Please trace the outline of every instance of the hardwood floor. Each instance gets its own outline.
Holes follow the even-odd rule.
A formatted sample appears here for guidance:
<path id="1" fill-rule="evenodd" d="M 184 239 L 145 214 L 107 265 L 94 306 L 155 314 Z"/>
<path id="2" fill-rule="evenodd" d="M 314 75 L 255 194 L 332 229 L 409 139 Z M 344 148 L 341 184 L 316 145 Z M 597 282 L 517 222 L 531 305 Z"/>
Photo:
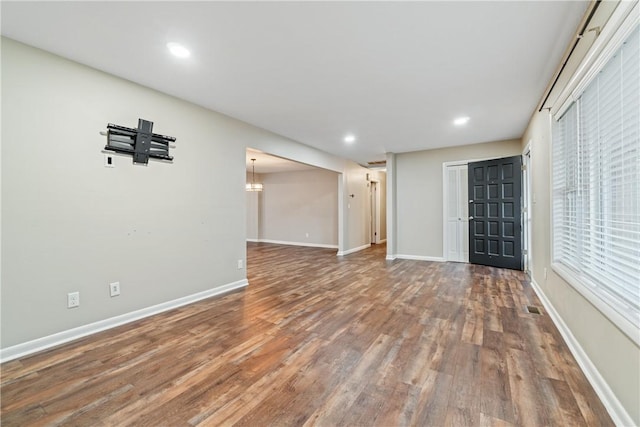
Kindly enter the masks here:
<path id="1" fill-rule="evenodd" d="M 385 261 L 384 245 L 340 258 L 331 250 L 262 244 L 248 244 L 248 273 L 250 284 L 246 290 L 203 301 L 82 339 L 55 349 L 4 364 L 1 368 L 1 426 L 61 425 L 82 426 L 287 426 L 292 425 L 345 426 L 350 425 L 377 426 L 513 426 L 607 426 L 614 425 L 547 315 L 529 314 L 526 305 L 541 306 L 522 272 L 463 264 L 403 260 Z"/>

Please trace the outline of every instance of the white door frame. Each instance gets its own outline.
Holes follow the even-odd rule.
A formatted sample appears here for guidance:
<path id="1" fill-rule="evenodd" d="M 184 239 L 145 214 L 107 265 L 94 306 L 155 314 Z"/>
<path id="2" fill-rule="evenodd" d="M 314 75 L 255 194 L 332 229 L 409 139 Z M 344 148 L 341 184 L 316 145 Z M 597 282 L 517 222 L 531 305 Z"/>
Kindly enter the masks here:
<path id="1" fill-rule="evenodd" d="M 370 214 L 371 218 L 370 225 L 370 233 L 373 232 L 369 239 L 371 243 L 378 244 L 381 242 L 380 235 L 381 231 L 380 214 L 381 207 L 380 204 L 380 189 L 379 187 L 380 181 L 371 179 L 369 187 L 370 189 Z M 373 190 L 375 184 L 376 191 Z"/>
<path id="2" fill-rule="evenodd" d="M 531 155 L 531 140 L 529 140 L 522 153 L 523 161 L 523 170 L 522 219 L 522 224 L 523 252 L 524 271 L 533 272 L 532 246 L 531 241 L 532 234 L 531 225 L 532 197 L 531 172 L 532 169 L 531 164 L 532 160 Z"/>

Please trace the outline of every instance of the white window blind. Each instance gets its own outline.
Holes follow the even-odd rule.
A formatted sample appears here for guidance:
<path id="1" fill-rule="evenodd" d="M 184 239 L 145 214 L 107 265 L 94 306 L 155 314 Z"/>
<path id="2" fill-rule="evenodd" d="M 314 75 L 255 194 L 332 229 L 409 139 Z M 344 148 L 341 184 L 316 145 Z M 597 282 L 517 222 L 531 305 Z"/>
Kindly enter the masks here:
<path id="1" fill-rule="evenodd" d="M 571 277 L 592 292 L 635 326 L 640 328 L 640 31 L 637 26 L 631 35 L 591 82 L 577 100 L 553 126 L 553 258 Z"/>

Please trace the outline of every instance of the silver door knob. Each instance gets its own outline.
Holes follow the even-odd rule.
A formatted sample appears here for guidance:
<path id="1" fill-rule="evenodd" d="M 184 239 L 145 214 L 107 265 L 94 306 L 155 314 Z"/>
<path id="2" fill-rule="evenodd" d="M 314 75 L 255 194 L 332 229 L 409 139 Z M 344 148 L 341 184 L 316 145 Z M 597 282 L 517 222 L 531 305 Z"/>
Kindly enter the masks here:
<path id="1" fill-rule="evenodd" d="M 473 216 L 468 216 L 470 217 L 467 219 L 472 220 L 475 218 Z"/>

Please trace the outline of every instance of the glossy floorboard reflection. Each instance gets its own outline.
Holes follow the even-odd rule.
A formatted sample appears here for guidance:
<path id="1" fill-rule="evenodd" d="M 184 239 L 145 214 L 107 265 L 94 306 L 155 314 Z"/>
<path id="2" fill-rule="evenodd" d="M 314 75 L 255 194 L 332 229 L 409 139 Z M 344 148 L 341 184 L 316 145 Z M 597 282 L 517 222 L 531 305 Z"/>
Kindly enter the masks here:
<path id="1" fill-rule="evenodd" d="M 203 301 L 95 335 L 42 353 L 2 365 L 1 426 L 59 425 L 96 426 L 287 426 L 292 425 L 353 426 L 463 426 L 470 425 L 493 426 L 610 426 L 612 422 L 544 310 L 541 315 L 527 313 L 526 305 L 541 306 L 522 272 L 463 264 L 403 260 L 385 261 L 385 246 L 378 246 L 339 259 L 332 250 L 249 243 L 248 248 L 248 274 L 250 286 L 245 290 Z"/>

